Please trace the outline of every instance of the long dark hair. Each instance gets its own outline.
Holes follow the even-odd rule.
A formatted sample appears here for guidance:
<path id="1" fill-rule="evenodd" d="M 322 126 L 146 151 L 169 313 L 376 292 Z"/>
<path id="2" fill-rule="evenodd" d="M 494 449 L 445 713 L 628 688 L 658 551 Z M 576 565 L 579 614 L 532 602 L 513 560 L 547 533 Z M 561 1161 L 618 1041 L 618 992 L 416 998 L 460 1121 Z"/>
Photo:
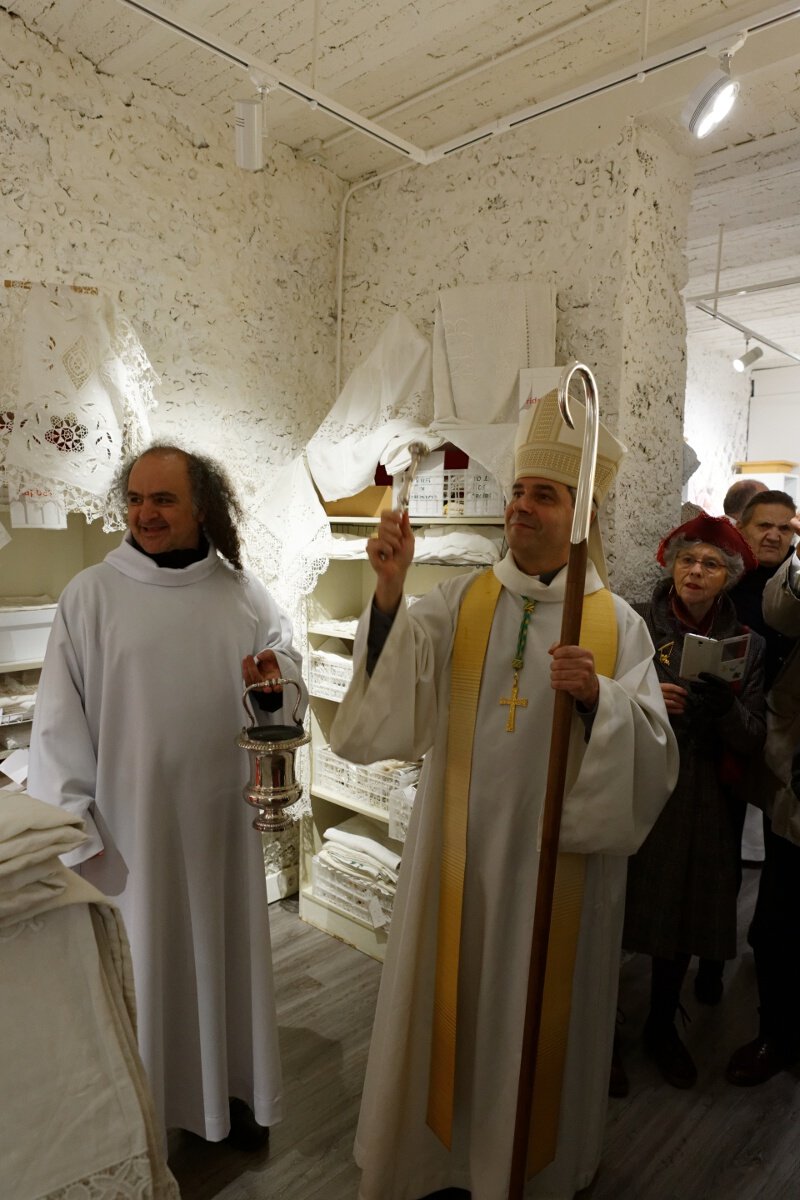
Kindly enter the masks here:
<path id="1" fill-rule="evenodd" d="M 158 442 L 151 445 L 139 455 L 123 464 L 116 477 L 109 496 L 110 500 L 124 513 L 127 505 L 127 495 L 130 473 L 137 461 L 150 454 L 180 454 L 186 459 L 191 491 L 193 511 L 197 517 L 202 512 L 202 527 L 206 536 L 238 572 L 243 571 L 243 549 L 239 531 L 243 511 L 229 477 L 223 467 L 208 455 L 188 451 L 179 445 Z"/>

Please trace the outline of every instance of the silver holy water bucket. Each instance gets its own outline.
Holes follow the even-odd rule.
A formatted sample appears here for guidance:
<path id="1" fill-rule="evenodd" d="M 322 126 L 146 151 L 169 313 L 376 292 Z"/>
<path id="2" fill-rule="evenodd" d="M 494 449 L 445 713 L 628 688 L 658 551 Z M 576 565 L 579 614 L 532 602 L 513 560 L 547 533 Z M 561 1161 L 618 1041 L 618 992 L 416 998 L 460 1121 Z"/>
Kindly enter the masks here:
<path id="1" fill-rule="evenodd" d="M 303 789 L 295 780 L 294 759 L 296 750 L 310 741 L 310 736 L 298 720 L 298 713 L 301 701 L 301 690 L 295 680 L 281 678 L 269 681 L 270 685 L 294 686 L 298 694 L 292 717 L 294 724 L 256 726 L 254 715 L 248 700 L 248 693 L 253 690 L 264 690 L 263 683 L 250 684 L 243 690 L 242 703 L 252 723 L 249 728 L 243 728 L 236 740 L 237 745 L 249 753 L 250 778 L 243 790 L 244 801 L 260 810 L 252 823 L 254 828 L 263 832 L 280 832 L 291 827 L 292 822 L 284 810 L 300 798 Z"/>

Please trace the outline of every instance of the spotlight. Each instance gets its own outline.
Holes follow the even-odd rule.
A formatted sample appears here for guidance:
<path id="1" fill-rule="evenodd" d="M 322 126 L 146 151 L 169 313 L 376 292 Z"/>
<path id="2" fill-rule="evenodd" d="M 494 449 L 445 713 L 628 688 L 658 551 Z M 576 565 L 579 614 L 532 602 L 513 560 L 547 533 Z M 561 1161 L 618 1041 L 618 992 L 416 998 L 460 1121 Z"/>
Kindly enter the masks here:
<path id="1" fill-rule="evenodd" d="M 252 171 L 261 170 L 265 165 L 264 140 L 264 111 L 263 96 L 235 100 L 235 160 L 238 167 Z"/>
<path id="2" fill-rule="evenodd" d="M 739 82 L 730 77 L 730 63 L 734 53 L 744 44 L 746 34 L 742 32 L 733 44 L 706 48 L 711 55 L 718 51 L 719 67 L 704 78 L 688 98 L 682 114 L 682 120 L 691 133 L 699 139 L 704 138 L 718 126 L 731 110 L 739 91 Z"/>
<path id="3" fill-rule="evenodd" d="M 732 364 L 734 369 L 738 372 L 742 373 L 755 362 L 764 355 L 763 349 L 759 346 L 755 346 L 734 360 Z"/>
<path id="4" fill-rule="evenodd" d="M 729 72 L 720 68 L 707 76 L 689 98 L 684 110 L 683 119 L 690 132 L 699 139 L 703 138 L 719 125 L 732 108 L 739 90 L 739 82 L 730 78 Z"/>

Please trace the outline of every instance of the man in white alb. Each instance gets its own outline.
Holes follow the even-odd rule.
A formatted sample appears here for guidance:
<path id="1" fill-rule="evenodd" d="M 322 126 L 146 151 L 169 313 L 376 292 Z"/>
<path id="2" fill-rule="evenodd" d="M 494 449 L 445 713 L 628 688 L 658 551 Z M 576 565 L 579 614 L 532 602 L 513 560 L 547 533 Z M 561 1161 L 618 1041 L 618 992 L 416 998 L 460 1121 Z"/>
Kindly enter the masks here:
<path id="1" fill-rule="evenodd" d="M 374 1029 L 356 1144 L 356 1157 L 363 1170 L 360 1200 L 415 1200 L 449 1187 L 467 1188 L 474 1200 L 506 1200 L 510 1167 L 538 862 L 537 835 L 545 789 L 554 689 L 564 689 L 576 700 L 560 847 L 585 875 L 572 941 L 574 974 L 558 1130 L 549 1135 L 533 1111 L 531 1154 L 547 1165 L 532 1178 L 525 1195 L 566 1200 L 591 1181 L 600 1159 L 614 1021 L 627 857 L 642 843 L 674 785 L 678 756 L 652 663 L 653 648 L 643 622 L 624 601 L 606 591 L 595 563 L 604 571 L 599 533 L 592 523 L 581 645 L 558 647 L 582 423 L 572 433 L 559 418 L 554 392 L 523 413 L 515 456 L 515 482 L 504 520 L 509 552 L 490 572 L 455 577 L 407 607 L 402 591 L 415 546 L 407 515 L 385 514 L 368 551 L 377 579 L 374 601 L 359 623 L 353 682 L 333 724 L 331 743 L 336 752 L 356 761 L 426 757 L 404 853 Z M 604 497 L 624 448 L 602 429 L 594 498 Z"/>
<path id="2" fill-rule="evenodd" d="M 242 1149 L 255 1149 L 266 1142 L 269 1126 L 281 1118 L 281 1081 L 262 846 L 240 792 L 248 774 L 246 754 L 234 742 L 244 720 L 241 683 L 300 676 L 301 657 L 292 646 L 291 624 L 261 584 L 243 570 L 238 530 L 239 506 L 225 474 L 212 459 L 165 446 L 149 449 L 122 473 L 119 490 L 128 515 L 128 533 L 102 563 L 81 572 L 63 591 L 49 642 L 36 705 L 29 776 L 30 794 L 83 816 L 90 839 L 65 860 L 120 906 L 131 944 L 141 1054 L 164 1127 L 179 1127 L 215 1142 L 226 1137 Z M 285 699 L 270 689 L 264 721 L 290 722 L 296 691 L 292 688 Z"/>

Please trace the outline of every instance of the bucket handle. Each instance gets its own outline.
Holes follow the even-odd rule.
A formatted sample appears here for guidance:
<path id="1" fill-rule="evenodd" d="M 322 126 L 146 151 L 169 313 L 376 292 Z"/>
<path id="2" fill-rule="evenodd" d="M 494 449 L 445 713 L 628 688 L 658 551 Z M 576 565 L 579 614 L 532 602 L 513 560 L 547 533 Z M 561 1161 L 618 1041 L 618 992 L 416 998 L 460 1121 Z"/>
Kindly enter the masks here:
<path id="1" fill-rule="evenodd" d="M 256 725 L 255 717 L 248 699 L 248 692 L 255 690 L 261 690 L 278 685 L 284 687 L 288 684 L 296 688 L 298 694 L 292 716 L 292 720 L 295 724 L 299 724 L 298 715 L 302 697 L 301 689 L 296 680 L 287 678 L 279 677 L 248 685 L 243 689 L 242 702 L 251 722 L 251 729 Z"/>

